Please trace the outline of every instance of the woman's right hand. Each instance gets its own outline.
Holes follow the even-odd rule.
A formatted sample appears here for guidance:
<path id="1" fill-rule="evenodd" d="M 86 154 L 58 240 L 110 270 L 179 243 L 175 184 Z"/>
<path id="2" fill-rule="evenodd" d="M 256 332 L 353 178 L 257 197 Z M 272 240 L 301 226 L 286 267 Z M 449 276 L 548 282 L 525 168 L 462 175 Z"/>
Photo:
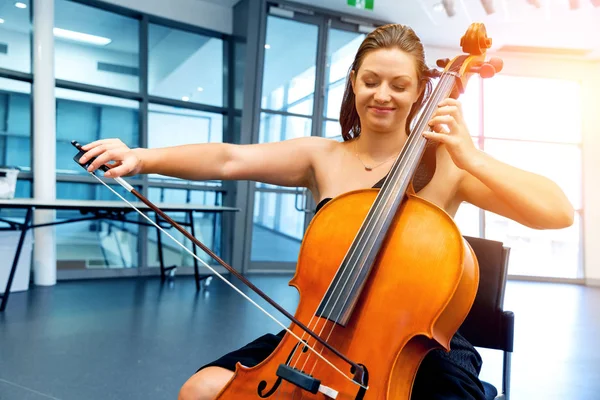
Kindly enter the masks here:
<path id="1" fill-rule="evenodd" d="M 137 149 L 132 150 L 119 139 L 103 139 L 81 146 L 86 153 L 79 160 L 82 165 L 93 157 L 97 157 L 90 165 L 87 170 L 92 173 L 102 165 L 108 166 L 110 170 L 104 173 L 104 176 L 114 178 L 122 176 L 132 176 L 141 172 L 142 166 L 142 162 L 139 156 Z"/>

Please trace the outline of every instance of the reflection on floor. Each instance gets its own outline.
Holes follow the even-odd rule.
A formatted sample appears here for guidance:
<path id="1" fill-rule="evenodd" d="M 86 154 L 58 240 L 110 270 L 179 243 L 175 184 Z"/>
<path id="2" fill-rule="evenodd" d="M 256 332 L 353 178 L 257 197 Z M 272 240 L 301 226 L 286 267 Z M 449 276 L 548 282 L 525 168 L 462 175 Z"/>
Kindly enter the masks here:
<path id="1" fill-rule="evenodd" d="M 205 291 L 196 294 L 193 279 L 177 276 L 175 281 L 162 285 L 155 279 L 124 279 L 60 282 L 58 286 L 47 288 L 36 287 L 25 293 L 12 294 L 6 312 L 0 315 L 0 400 L 44 400 L 175 399 L 180 386 L 199 366 L 234 348 L 242 345 L 267 331 L 278 331 L 278 326 L 216 277 Z M 512 398 L 516 400 L 551 399 L 596 400 L 600 391 L 600 289 L 547 283 L 508 282 L 505 308 L 516 312 L 515 349 L 512 374 Z M 251 281 L 293 313 L 298 300 L 295 289 L 286 286 L 290 277 L 254 276 Z M 481 350 L 484 361 L 483 378 L 499 386 L 501 367 L 501 353 Z"/>
<path id="2" fill-rule="evenodd" d="M 293 262 L 297 261 L 300 248 L 301 240 L 282 234 L 274 230 L 269 229 L 257 224 L 253 224 L 252 247 L 251 257 L 252 261 L 268 261 Z"/>

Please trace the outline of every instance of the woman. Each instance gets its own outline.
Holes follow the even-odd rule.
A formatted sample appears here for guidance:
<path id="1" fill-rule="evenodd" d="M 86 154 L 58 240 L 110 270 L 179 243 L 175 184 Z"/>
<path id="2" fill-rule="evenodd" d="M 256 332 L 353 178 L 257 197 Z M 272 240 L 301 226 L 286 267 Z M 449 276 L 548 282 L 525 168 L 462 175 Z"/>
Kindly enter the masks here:
<path id="1" fill-rule="evenodd" d="M 94 156 L 98 157 L 88 170 L 93 171 L 101 165 L 113 161 L 107 177 L 128 176 L 143 173 L 155 173 L 192 180 L 250 180 L 285 186 L 308 188 L 320 207 L 330 199 L 346 192 L 379 185 L 407 140 L 410 124 L 430 89 L 430 72 L 425 63 L 423 45 L 409 27 L 394 24 L 380 27 L 367 36 L 361 45 L 350 69 L 341 110 L 340 120 L 344 142 L 314 137 L 293 139 L 276 143 L 245 145 L 221 144 L 199 144 L 156 149 L 130 149 L 117 139 L 98 140 L 83 147 L 87 152 L 82 162 Z M 452 98 L 441 102 L 429 123 L 433 130 L 423 133 L 430 143 L 413 182 L 418 195 L 434 203 L 454 216 L 463 201 L 537 229 L 554 229 L 568 227 L 573 223 L 574 209 L 558 185 L 544 177 L 515 168 L 492 158 L 474 146 L 463 118 L 460 103 Z M 458 333 L 452 339 L 450 353 L 438 350 L 428 353 L 420 367 L 414 385 L 412 399 L 484 399 L 483 388 L 478 378 L 482 359 L 472 346 Z M 268 356 L 281 340 L 281 335 L 268 334 L 200 369 L 182 386 L 179 399 L 212 399 L 231 378 L 237 361 L 247 366 L 254 366 Z"/>

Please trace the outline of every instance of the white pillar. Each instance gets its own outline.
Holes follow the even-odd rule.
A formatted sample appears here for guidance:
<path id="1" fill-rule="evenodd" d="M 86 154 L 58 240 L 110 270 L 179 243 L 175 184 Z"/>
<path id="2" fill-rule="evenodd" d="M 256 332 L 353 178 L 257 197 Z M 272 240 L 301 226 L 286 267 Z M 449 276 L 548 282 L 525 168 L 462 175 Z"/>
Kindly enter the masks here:
<path id="1" fill-rule="evenodd" d="M 35 199 L 46 200 L 54 200 L 56 196 L 56 127 L 54 57 L 54 38 L 53 34 L 54 20 L 54 0 L 33 0 L 33 111 L 34 115 L 33 130 L 33 194 Z M 48 286 L 56 284 L 56 244 L 54 227 L 34 228 L 34 249 L 33 262 L 34 284 Z M 55 212 L 51 210 L 35 210 L 34 219 L 36 224 L 55 221 Z"/>

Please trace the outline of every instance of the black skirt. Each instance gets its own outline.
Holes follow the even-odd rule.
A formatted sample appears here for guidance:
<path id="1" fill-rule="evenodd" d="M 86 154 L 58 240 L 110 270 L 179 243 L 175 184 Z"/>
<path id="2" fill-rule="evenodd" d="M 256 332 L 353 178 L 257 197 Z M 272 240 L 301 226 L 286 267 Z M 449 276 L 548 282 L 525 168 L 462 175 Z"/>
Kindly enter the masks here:
<path id="1" fill-rule="evenodd" d="M 478 377 L 482 362 L 480 355 L 476 350 L 467 340 L 458 333 L 451 339 L 451 351 L 435 350 L 428 353 L 419 367 L 413 388 L 411 400 L 485 400 L 484 388 Z M 275 334 L 266 334 L 238 349 L 229 353 L 214 361 L 201 367 L 198 371 L 209 366 L 219 367 L 234 371 L 237 361 L 247 367 L 254 367 L 267 358 L 278 345 L 284 336 L 285 330 Z"/>

